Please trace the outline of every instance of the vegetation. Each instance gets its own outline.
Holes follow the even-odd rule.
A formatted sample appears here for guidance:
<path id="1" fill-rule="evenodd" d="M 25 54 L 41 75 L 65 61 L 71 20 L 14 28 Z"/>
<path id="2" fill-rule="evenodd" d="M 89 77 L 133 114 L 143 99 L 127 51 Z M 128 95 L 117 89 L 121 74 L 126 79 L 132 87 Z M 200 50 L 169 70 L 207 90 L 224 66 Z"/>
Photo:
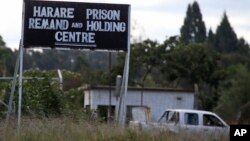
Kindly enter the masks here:
<path id="1" fill-rule="evenodd" d="M 223 53 L 231 53 L 237 51 L 239 47 L 238 47 L 237 43 L 238 41 L 236 33 L 235 33 L 230 25 L 229 20 L 228 22 L 228 18 L 226 14 L 226 12 L 223 16 L 222 20 L 216 31 L 216 33 L 213 46 L 216 51 Z"/>
<path id="2" fill-rule="evenodd" d="M 220 84 L 220 89 L 219 91 L 221 96 L 219 100 L 218 105 L 215 110 L 219 113 L 221 113 L 221 115 L 224 119 L 228 120 L 237 119 L 241 117 L 238 117 L 240 112 L 242 112 L 244 106 L 248 104 L 250 100 L 249 90 L 250 80 L 250 73 L 245 66 L 241 65 L 233 65 L 235 66 L 230 66 L 227 70 L 227 79 Z M 250 118 L 249 112 L 248 111 L 247 115 L 242 115 L 241 120 L 249 120 Z"/>
<path id="3" fill-rule="evenodd" d="M 191 6 L 191 4 L 188 5 L 187 13 L 186 11 L 186 16 L 184 20 L 184 24 L 181 28 L 181 41 L 186 44 L 191 43 L 198 43 L 205 42 L 206 38 L 206 29 L 204 21 L 202 19 L 202 14 L 201 14 L 199 6 L 197 2 L 195 0 L 194 2 Z"/>
<path id="4" fill-rule="evenodd" d="M 121 127 L 114 124 L 109 125 L 101 123 L 81 120 L 77 121 L 70 119 L 66 118 L 61 118 L 59 119 L 55 119 L 49 120 L 45 119 L 41 120 L 32 120 L 26 119 L 23 123 L 23 127 L 20 133 L 21 134 L 17 134 L 16 130 L 10 129 L 14 127 L 11 127 L 5 131 L 0 128 L 0 134 L 1 132 L 0 140 L 3 141 L 53 141 L 57 140 L 64 141 L 120 141 L 176 141 L 186 140 L 199 141 L 201 140 L 206 141 L 214 140 L 210 137 L 204 138 L 204 136 L 196 135 L 197 136 L 191 135 L 186 136 L 173 134 L 169 132 L 161 132 L 153 131 L 149 132 L 145 131 L 141 132 L 125 128 L 121 128 Z M 223 137 L 220 141 L 226 140 Z"/>

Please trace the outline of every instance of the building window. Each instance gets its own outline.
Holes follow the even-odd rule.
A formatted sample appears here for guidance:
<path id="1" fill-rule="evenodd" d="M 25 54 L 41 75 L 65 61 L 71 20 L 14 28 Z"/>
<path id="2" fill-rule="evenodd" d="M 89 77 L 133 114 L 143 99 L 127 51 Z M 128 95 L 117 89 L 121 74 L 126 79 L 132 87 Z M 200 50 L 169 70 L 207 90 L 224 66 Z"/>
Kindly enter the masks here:
<path id="1" fill-rule="evenodd" d="M 179 96 L 175 98 L 179 101 L 183 100 L 182 99 L 182 97 L 179 97 Z"/>

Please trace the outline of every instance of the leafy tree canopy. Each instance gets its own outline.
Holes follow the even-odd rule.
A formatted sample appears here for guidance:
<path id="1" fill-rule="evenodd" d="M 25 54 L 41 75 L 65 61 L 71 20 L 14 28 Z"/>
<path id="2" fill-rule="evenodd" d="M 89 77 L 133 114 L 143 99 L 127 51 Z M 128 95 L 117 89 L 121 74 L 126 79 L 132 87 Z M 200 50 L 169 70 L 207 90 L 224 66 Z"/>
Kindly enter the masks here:
<path id="1" fill-rule="evenodd" d="M 212 81 L 210 78 L 211 74 L 216 70 L 217 66 L 216 59 L 217 61 L 216 56 L 210 55 L 208 51 L 208 48 L 206 44 L 190 44 L 187 46 L 178 46 L 168 53 L 163 55 L 164 63 L 162 68 L 162 72 L 167 74 L 169 78 L 169 80 L 174 80 L 178 78 L 187 78 L 191 84 L 192 85 L 201 81 L 201 80 L 206 81 Z"/>
<path id="2" fill-rule="evenodd" d="M 250 100 L 249 88 L 250 82 L 250 73 L 248 69 L 244 66 L 240 64 L 236 65 L 233 65 L 228 68 L 227 69 L 227 75 L 226 80 L 221 82 L 220 87 L 220 91 L 219 91 L 221 96 L 218 102 L 218 106 L 215 109 L 222 117 L 228 120 L 236 120 L 241 107 L 248 103 Z"/>

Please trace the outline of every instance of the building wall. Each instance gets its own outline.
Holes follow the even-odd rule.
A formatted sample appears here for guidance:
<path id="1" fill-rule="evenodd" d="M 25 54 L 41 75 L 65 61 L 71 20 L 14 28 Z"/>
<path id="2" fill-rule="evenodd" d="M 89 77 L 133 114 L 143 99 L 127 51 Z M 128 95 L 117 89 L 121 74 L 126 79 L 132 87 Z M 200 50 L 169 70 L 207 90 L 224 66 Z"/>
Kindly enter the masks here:
<path id="1" fill-rule="evenodd" d="M 165 109 L 172 108 L 174 108 L 193 109 L 194 103 L 194 93 L 190 92 L 170 91 L 144 91 L 143 94 L 143 105 L 149 107 L 151 112 L 152 118 L 152 120 L 158 120 L 164 111 Z M 84 106 L 89 105 L 89 101 L 91 103 L 90 108 L 93 109 L 97 109 L 98 105 L 109 105 L 109 90 L 103 89 L 93 89 L 85 92 L 85 101 Z M 141 104 L 141 91 L 139 90 L 128 90 L 126 101 L 126 105 L 129 106 L 140 106 Z M 119 101 L 113 94 L 113 90 L 111 93 L 111 105 L 118 107 L 117 105 Z"/>

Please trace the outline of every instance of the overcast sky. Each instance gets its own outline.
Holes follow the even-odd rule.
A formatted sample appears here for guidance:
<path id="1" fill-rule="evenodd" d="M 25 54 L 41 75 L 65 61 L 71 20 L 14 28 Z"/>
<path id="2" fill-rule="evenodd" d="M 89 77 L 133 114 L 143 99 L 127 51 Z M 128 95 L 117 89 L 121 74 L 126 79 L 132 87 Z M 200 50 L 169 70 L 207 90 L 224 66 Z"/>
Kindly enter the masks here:
<path id="1" fill-rule="evenodd" d="M 162 42 L 167 36 L 180 35 L 180 28 L 183 24 L 183 22 L 186 12 L 188 4 L 194 2 L 194 0 L 66 0 L 69 1 L 94 2 L 107 3 L 116 3 L 131 4 L 132 9 L 131 10 L 132 26 L 136 24 L 137 30 L 132 30 L 132 34 L 136 36 L 140 36 L 144 39 L 148 38 Z M 242 37 L 246 39 L 249 44 L 250 42 L 250 0 L 197 0 L 199 4 L 206 26 L 207 30 L 211 27 L 213 31 L 215 31 L 220 22 L 224 12 L 226 11 L 227 14 L 232 27 L 233 27 L 238 37 Z M 22 0 L 1 0 L 0 5 L 0 35 L 2 36 L 8 47 L 17 48 L 21 37 L 21 26 Z"/>

